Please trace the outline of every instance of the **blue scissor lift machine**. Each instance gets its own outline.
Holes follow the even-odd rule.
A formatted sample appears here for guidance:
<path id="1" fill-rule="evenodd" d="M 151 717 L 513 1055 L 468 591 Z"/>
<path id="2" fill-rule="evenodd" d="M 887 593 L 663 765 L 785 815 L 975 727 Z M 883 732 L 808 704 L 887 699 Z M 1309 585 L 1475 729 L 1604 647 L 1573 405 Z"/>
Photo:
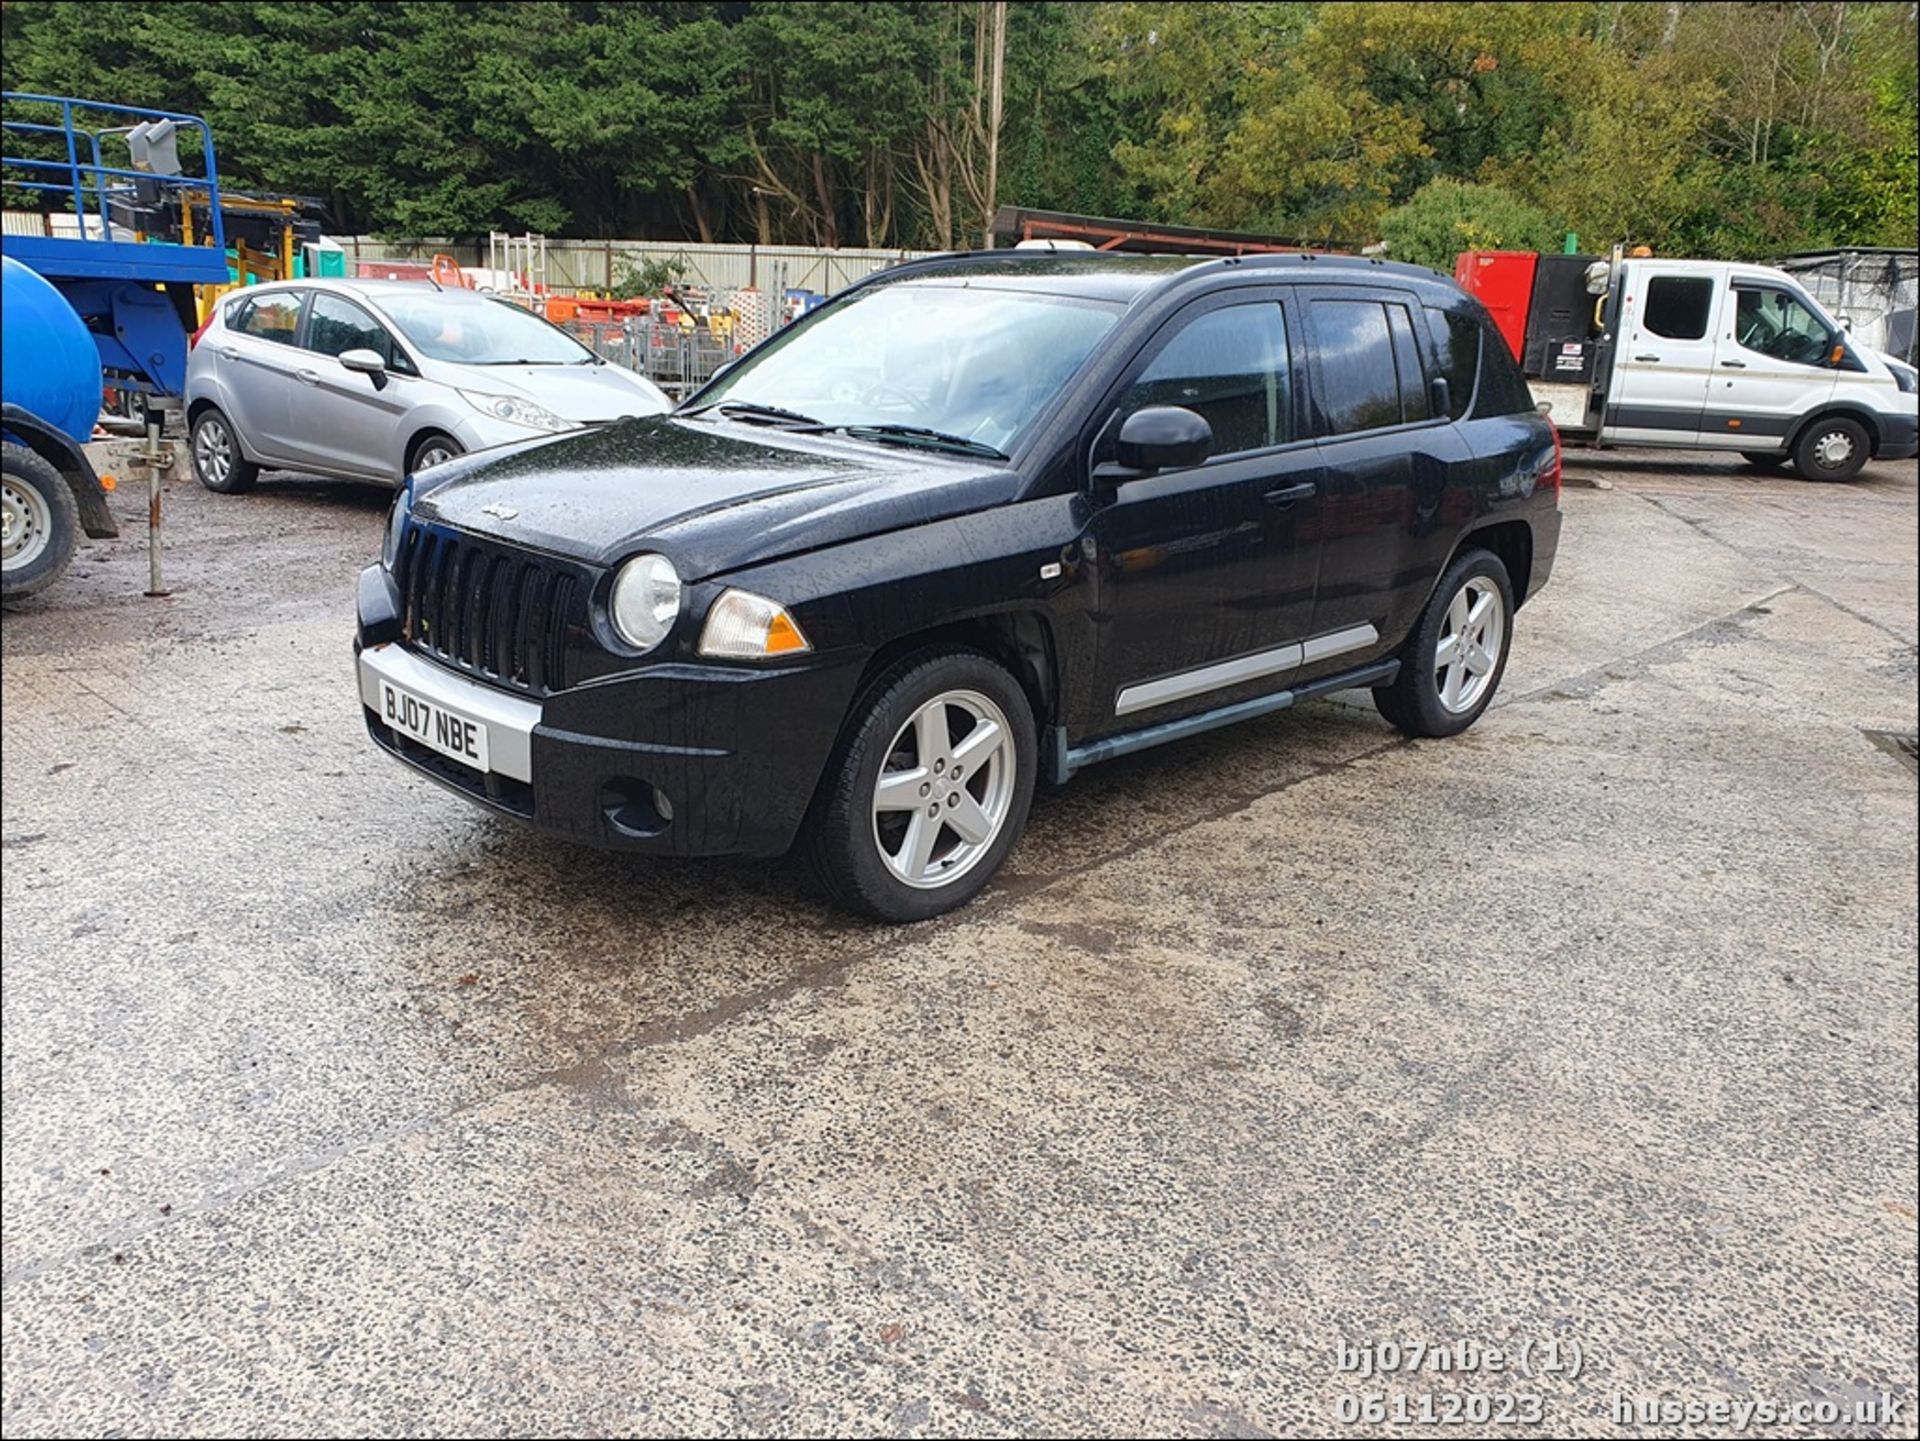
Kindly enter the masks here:
<path id="1" fill-rule="evenodd" d="M 204 119 L 192 115 L 64 97 L 5 92 L 0 94 L 1 174 L 11 207 L 27 196 L 41 215 L 41 233 L 5 233 L 4 362 L 0 398 L 4 403 L 5 479 L 4 595 L 9 598 L 38 591 L 63 573 L 81 530 L 93 538 L 118 534 L 99 479 L 83 449 L 98 418 L 103 384 L 140 395 L 145 403 L 146 447 L 134 466 L 146 469 L 149 484 L 150 594 L 160 594 L 160 476 L 170 460 L 160 440 L 164 411 L 178 406 L 184 391 L 189 339 L 197 324 L 196 286 L 222 286 L 230 280 L 212 133 Z M 183 167 L 181 139 L 197 139 L 198 162 Z M 108 164 L 103 146 L 124 146 L 127 164 Z"/>

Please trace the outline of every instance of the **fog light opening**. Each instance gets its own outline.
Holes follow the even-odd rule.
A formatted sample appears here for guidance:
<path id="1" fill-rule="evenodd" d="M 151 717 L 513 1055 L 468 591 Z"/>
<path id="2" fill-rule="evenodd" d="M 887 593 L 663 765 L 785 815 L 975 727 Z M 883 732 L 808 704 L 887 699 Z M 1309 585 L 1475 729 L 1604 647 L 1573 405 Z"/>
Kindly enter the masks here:
<path id="1" fill-rule="evenodd" d="M 619 778 L 604 785 L 601 794 L 602 813 L 609 827 L 619 835 L 636 838 L 655 837 L 664 832 L 672 822 L 674 812 L 671 801 L 660 788 L 647 781 L 635 778 Z"/>

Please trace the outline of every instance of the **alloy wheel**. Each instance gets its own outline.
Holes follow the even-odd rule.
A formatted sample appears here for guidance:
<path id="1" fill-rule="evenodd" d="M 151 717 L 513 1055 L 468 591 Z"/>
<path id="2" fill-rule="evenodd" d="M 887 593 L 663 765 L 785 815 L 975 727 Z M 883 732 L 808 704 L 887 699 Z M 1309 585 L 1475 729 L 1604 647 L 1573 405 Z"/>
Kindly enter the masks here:
<path id="1" fill-rule="evenodd" d="M 1497 586 L 1485 575 L 1470 576 L 1448 604 L 1444 628 L 1435 650 L 1434 675 L 1441 704 L 1456 715 L 1474 709 L 1492 684 L 1504 643 L 1506 622 L 1504 602 Z"/>
<path id="2" fill-rule="evenodd" d="M 222 420 L 209 415 L 200 421 L 193 433 L 193 451 L 196 465 L 202 479 L 214 487 L 226 484 L 232 470 L 233 460 L 233 445 L 231 437 Z"/>
<path id="3" fill-rule="evenodd" d="M 872 835 L 886 865 L 898 880 L 918 889 L 935 889 L 958 881 L 987 855 L 1005 824 L 1014 797 L 1016 760 L 1012 727 L 997 703 L 977 691 L 959 690 L 942 693 L 923 704 L 899 730 L 890 745 L 872 796 Z"/>

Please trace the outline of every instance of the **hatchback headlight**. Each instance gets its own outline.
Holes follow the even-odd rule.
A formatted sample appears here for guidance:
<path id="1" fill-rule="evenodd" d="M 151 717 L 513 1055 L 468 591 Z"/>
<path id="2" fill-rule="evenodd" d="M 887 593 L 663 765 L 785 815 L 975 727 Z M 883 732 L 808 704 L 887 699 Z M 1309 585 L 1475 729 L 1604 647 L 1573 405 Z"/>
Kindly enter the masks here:
<path id="1" fill-rule="evenodd" d="M 558 431 L 579 428 L 579 422 L 562 418 L 534 402 L 519 396 L 497 395 L 461 390 L 460 394 L 474 408 L 495 418 L 537 430 Z"/>
<path id="2" fill-rule="evenodd" d="M 784 607 L 765 597 L 738 589 L 728 589 L 714 603 L 708 613 L 698 647 L 701 655 L 726 658 L 759 659 L 810 652 L 810 643 Z"/>
<path id="3" fill-rule="evenodd" d="M 651 650 L 666 638 L 679 614 L 683 587 L 671 562 L 657 554 L 642 554 L 627 561 L 617 573 L 609 596 L 609 614 L 614 628 L 623 640 L 640 650 Z"/>

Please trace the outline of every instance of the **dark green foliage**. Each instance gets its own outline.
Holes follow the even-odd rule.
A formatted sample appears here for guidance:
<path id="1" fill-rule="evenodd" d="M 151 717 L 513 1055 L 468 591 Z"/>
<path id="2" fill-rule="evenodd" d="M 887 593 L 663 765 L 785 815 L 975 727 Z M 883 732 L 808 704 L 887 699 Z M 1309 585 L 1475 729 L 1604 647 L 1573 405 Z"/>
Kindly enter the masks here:
<path id="1" fill-rule="evenodd" d="M 1572 228 L 1589 248 L 1645 241 L 1664 251 L 1749 256 L 1834 244 L 1916 243 L 1916 41 L 1909 3 L 1650 4 L 1186 3 L 1182 0 L 1010 4 L 997 198 L 986 195 L 984 103 L 977 80 L 990 7 L 977 3 L 595 3 L 591 0 L 185 1 L 128 7 L 59 0 L 10 0 L 0 10 L 6 86 L 205 113 L 214 125 L 224 174 L 239 186 L 322 197 L 337 232 L 467 236 L 505 227 L 558 234 L 897 246 L 976 244 L 992 202 L 1361 241 L 1386 236 L 1397 255 L 1443 266 L 1452 243 L 1549 244 Z"/>

